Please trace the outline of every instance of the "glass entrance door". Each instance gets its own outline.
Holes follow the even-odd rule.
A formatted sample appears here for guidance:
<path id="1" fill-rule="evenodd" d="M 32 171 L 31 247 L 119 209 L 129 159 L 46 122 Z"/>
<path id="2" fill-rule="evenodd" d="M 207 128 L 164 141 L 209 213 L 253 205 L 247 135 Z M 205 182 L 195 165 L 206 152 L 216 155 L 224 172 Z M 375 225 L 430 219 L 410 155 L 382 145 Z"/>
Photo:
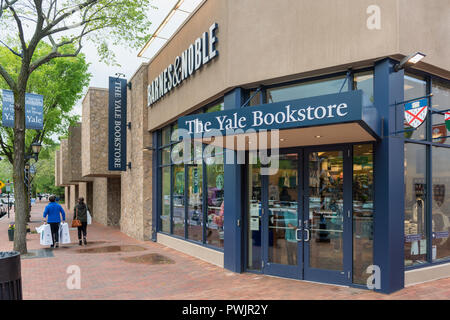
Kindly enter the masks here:
<path id="1" fill-rule="evenodd" d="M 305 201 L 303 222 L 304 272 L 304 278 L 308 280 L 347 284 L 351 281 L 351 178 L 351 170 L 347 167 L 351 164 L 349 148 L 333 148 L 331 149 L 313 149 L 305 151 L 306 164 L 305 169 Z"/>
<path id="2" fill-rule="evenodd" d="M 279 167 L 276 173 L 271 175 L 261 175 L 259 161 L 257 165 L 249 165 L 248 247 L 248 269 L 253 270 L 260 270 L 264 273 L 284 277 L 340 284 L 351 283 L 352 243 L 351 207 L 352 203 L 352 164 L 349 147 L 340 147 L 328 148 L 316 148 L 300 149 L 279 155 Z"/>
<path id="3" fill-rule="evenodd" d="M 302 259 L 301 254 L 301 248 L 298 247 L 298 236 L 297 232 L 299 223 L 299 155 L 296 151 L 295 153 L 281 154 L 279 157 L 279 168 L 275 174 L 267 176 L 263 180 L 263 187 L 265 190 L 263 204 L 263 223 L 265 231 L 263 234 L 263 240 L 265 247 L 263 258 L 265 262 L 264 272 L 269 274 L 280 275 L 285 277 L 300 278 L 300 268 Z"/>

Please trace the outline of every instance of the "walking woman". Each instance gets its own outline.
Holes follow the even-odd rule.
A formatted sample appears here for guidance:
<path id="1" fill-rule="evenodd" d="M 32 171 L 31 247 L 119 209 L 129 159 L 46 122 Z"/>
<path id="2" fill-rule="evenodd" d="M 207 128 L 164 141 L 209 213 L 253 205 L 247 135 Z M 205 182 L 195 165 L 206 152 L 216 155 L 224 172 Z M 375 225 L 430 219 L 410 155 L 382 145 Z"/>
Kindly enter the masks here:
<path id="1" fill-rule="evenodd" d="M 81 244 L 84 242 L 85 245 L 87 245 L 87 238 L 86 240 L 87 232 L 87 214 L 88 208 L 86 204 L 84 203 L 84 199 L 85 198 L 81 197 L 78 200 L 78 204 L 75 206 L 74 211 L 74 219 L 79 219 L 82 225 L 78 227 L 78 233 L 79 245 L 83 245 Z M 81 239 L 83 233 L 83 241 L 82 243 L 82 237 Z"/>
<path id="2" fill-rule="evenodd" d="M 62 219 L 65 223 L 65 212 L 62 207 L 62 206 L 55 202 L 56 197 L 52 195 L 49 198 L 50 203 L 46 206 L 44 212 L 43 216 L 44 218 L 44 223 L 48 222 L 50 225 L 52 236 L 53 244 L 51 245 L 52 249 L 54 247 L 58 248 L 59 244 L 59 230 L 61 219 L 62 214 Z M 45 218 L 47 218 L 47 222 L 46 220 Z"/>

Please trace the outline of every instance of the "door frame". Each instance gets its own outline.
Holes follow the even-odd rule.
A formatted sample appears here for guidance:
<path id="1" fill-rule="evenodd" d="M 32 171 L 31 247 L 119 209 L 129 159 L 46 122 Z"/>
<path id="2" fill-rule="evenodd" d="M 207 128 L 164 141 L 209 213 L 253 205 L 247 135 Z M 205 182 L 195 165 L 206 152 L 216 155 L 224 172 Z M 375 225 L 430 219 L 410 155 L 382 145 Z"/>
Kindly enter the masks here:
<path id="1" fill-rule="evenodd" d="M 261 180 L 262 184 L 261 202 L 262 206 L 262 217 L 261 221 L 262 237 L 261 245 L 263 266 L 261 271 L 265 274 L 289 278 L 298 279 L 303 279 L 303 250 L 302 241 L 297 242 L 297 265 L 286 265 L 269 262 L 269 198 L 268 193 L 269 179 L 267 175 L 263 175 Z M 303 181 L 302 177 L 303 159 L 302 150 L 299 148 L 290 148 L 288 149 L 281 149 L 278 155 L 289 154 L 297 154 L 297 179 L 298 183 L 297 188 L 297 197 L 298 201 L 297 210 L 297 225 L 301 227 L 303 204 Z M 296 236 L 301 240 L 303 236 L 302 230 L 297 227 Z"/>
<path id="2" fill-rule="evenodd" d="M 352 170 L 353 166 L 352 147 L 351 143 L 344 145 L 319 146 L 303 148 L 303 154 L 304 164 L 303 171 L 304 175 L 303 186 L 304 193 L 303 210 L 303 228 L 305 225 L 305 221 L 309 221 L 309 154 L 313 152 L 330 151 L 343 151 L 343 180 L 344 178 L 343 192 L 343 269 L 338 271 L 318 269 L 309 267 L 309 254 L 310 250 L 309 241 L 303 241 L 303 279 L 305 280 L 345 285 L 350 285 L 352 282 L 352 277 L 353 233 L 352 219 L 353 215 L 352 190 L 353 174 Z"/>

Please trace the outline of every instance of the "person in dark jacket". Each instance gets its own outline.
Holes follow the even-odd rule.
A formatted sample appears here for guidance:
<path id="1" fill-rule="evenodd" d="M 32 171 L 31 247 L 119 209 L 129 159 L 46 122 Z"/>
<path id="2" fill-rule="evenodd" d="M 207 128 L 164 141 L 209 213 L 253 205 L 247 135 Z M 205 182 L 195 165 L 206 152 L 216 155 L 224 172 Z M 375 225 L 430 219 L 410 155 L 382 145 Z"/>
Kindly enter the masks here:
<path id="1" fill-rule="evenodd" d="M 60 204 L 55 202 L 55 196 L 50 196 L 49 199 L 50 202 L 45 208 L 43 216 L 44 218 L 44 223 L 49 222 L 51 229 L 53 244 L 51 245 L 52 249 L 54 247 L 58 248 L 59 244 L 59 229 L 61 221 L 61 216 L 62 214 L 62 219 L 65 223 L 65 212 Z"/>
<path id="2" fill-rule="evenodd" d="M 80 220 L 82 225 L 78 227 L 78 233 L 79 245 L 82 245 L 82 239 L 81 237 L 83 233 L 83 241 L 86 246 L 87 244 L 87 238 L 86 240 L 87 232 L 87 214 L 88 208 L 86 204 L 84 203 L 84 199 L 85 198 L 81 197 L 78 200 L 78 204 L 75 206 L 74 211 L 74 219 L 76 219 Z"/>

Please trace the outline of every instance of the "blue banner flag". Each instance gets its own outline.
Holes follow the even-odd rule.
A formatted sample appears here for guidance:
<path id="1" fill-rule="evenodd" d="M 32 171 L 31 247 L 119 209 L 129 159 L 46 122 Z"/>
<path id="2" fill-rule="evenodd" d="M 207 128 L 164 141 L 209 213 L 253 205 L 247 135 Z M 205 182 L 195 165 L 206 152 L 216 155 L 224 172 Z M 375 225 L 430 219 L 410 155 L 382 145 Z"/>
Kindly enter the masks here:
<path id="1" fill-rule="evenodd" d="M 114 77 L 109 77 L 109 111 L 108 115 L 109 127 L 109 146 L 108 167 L 110 171 L 126 171 L 126 153 L 127 105 L 127 80 Z"/>
<path id="2" fill-rule="evenodd" d="M 26 93 L 25 100 L 25 123 L 26 129 L 43 130 L 43 96 L 38 94 Z M 6 127 L 14 127 L 14 96 L 12 91 L 8 90 L 2 90 L 2 125 Z"/>

